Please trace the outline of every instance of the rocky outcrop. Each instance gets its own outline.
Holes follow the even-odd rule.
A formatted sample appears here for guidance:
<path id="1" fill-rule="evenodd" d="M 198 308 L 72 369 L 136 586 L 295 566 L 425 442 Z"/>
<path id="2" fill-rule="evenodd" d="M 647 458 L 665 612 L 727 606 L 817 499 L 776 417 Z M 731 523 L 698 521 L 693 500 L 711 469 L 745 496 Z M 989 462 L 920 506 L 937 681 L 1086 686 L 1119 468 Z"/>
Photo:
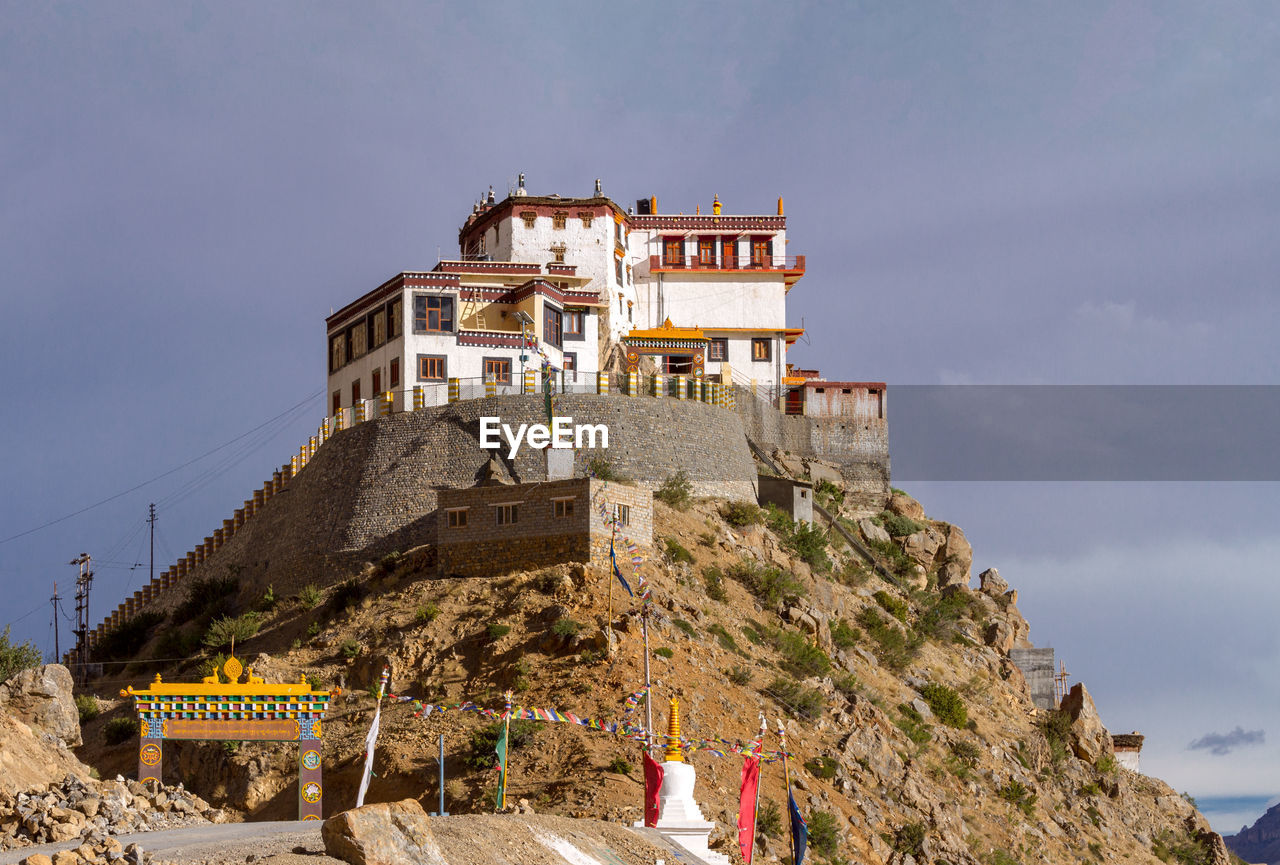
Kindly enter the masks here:
<path id="1" fill-rule="evenodd" d="M 1078 758 L 1092 765 L 1096 765 L 1099 759 L 1105 755 L 1113 755 L 1113 748 L 1110 734 L 1102 724 L 1095 705 L 1083 683 L 1076 683 L 1062 701 L 1060 708 L 1071 720 L 1071 748 Z"/>
<path id="2" fill-rule="evenodd" d="M 942 564 L 938 571 L 938 584 L 941 589 L 949 585 L 967 585 L 971 579 L 972 557 L 972 548 L 959 526 L 947 525 L 947 541 L 941 552 Z"/>
<path id="3" fill-rule="evenodd" d="M 60 664 L 50 664 L 24 670 L 0 686 L 0 707 L 39 733 L 47 733 L 68 747 L 79 747 L 82 743 L 78 712 L 73 695 L 73 679 L 68 669 Z"/>
<path id="4" fill-rule="evenodd" d="M 1235 835 L 1225 837 L 1225 843 L 1236 855 L 1248 862 L 1280 862 L 1280 804 L 1272 807 L 1251 826 L 1241 828 L 1240 832 Z"/>
<path id="5" fill-rule="evenodd" d="M 448 865 L 433 836 L 426 814 L 417 800 L 408 799 L 397 802 L 369 805 L 347 811 L 326 820 L 321 830 L 326 854 L 354 865 L 400 865 L 409 861 L 426 865 Z"/>

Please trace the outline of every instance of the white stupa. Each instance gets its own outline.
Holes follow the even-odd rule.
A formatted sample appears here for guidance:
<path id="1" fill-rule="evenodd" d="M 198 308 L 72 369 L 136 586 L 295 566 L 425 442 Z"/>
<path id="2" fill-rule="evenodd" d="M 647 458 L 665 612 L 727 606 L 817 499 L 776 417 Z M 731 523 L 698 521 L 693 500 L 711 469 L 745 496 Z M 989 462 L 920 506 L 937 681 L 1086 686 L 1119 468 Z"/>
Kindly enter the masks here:
<path id="1" fill-rule="evenodd" d="M 671 698 L 667 743 L 663 765 L 663 779 L 659 793 L 659 818 L 655 828 L 664 836 L 680 845 L 699 858 L 713 865 L 729 865 L 729 858 L 723 854 L 709 850 L 708 844 L 710 833 L 715 829 L 715 823 L 705 819 L 693 796 L 697 773 L 693 766 L 685 762 L 679 745 L 680 733 L 678 699 Z"/>

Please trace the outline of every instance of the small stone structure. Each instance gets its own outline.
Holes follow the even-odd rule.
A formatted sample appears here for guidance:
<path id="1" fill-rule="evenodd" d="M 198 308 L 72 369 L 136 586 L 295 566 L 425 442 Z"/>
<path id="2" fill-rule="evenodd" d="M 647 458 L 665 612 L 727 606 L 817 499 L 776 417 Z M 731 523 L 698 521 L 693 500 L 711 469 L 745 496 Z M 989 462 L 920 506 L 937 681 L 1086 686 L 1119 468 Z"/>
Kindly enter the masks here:
<path id="1" fill-rule="evenodd" d="M 729 865 L 729 857 L 709 849 L 709 837 L 716 824 L 706 820 L 693 796 L 696 779 L 696 769 L 684 761 L 680 747 L 679 704 L 676 698 L 671 699 L 662 783 L 659 792 L 659 818 L 655 827 L 659 833 L 682 846 L 699 859 L 713 865 Z"/>
<path id="2" fill-rule="evenodd" d="M 1051 711 L 1057 708 L 1054 679 L 1055 671 L 1054 648 L 1011 648 L 1009 654 L 1010 658 L 1023 674 L 1029 688 L 1034 705 L 1039 709 Z"/>
<path id="3" fill-rule="evenodd" d="M 764 475 L 758 475 L 759 505 L 774 504 L 795 521 L 812 525 L 813 517 L 813 485 L 807 481 Z"/>
<path id="4" fill-rule="evenodd" d="M 1122 767 L 1136 773 L 1140 773 L 1140 754 L 1145 737 L 1136 730 L 1128 734 L 1113 734 L 1112 741 L 1117 763 Z"/>
<path id="5" fill-rule="evenodd" d="M 517 570 L 527 570 L 564 562 L 607 563 L 613 530 L 608 522 L 617 509 L 621 520 L 615 542 L 620 562 L 626 559 L 625 537 L 647 552 L 653 543 L 653 497 L 649 488 L 587 478 L 567 480 L 520 484 L 487 483 L 464 489 L 438 491 L 437 539 L 438 571 L 441 576 L 489 576 Z"/>

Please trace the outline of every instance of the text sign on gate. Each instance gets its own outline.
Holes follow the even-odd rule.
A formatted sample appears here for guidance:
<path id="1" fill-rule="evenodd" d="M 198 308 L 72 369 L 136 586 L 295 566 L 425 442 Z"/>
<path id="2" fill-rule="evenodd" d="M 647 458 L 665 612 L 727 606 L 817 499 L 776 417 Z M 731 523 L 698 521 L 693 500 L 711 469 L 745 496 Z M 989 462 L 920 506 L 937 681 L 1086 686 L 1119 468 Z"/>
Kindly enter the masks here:
<path id="1" fill-rule="evenodd" d="M 162 736 L 166 739 L 265 741 L 297 741 L 300 737 L 300 726 L 297 720 L 219 720 L 167 719 L 162 722 Z"/>

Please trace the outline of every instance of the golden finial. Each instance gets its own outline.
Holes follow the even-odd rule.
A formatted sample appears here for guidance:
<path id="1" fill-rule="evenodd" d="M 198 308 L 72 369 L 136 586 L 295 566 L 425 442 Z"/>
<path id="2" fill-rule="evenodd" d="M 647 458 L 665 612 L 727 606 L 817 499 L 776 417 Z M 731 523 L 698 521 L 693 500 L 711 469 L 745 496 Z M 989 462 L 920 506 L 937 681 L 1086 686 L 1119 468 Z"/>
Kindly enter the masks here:
<path id="1" fill-rule="evenodd" d="M 777 206 L 777 215 L 782 216 L 784 215 L 784 208 L 783 197 L 779 195 Z"/>
<path id="2" fill-rule="evenodd" d="M 683 755 L 680 745 L 680 736 L 679 705 L 677 697 L 672 697 L 670 701 L 670 710 L 667 735 L 667 741 L 664 758 L 669 762 L 684 762 Z"/>
<path id="3" fill-rule="evenodd" d="M 161 674 L 157 673 L 153 682 L 153 684 L 162 684 Z"/>
<path id="4" fill-rule="evenodd" d="M 721 212 L 721 204 L 718 198 L 718 194 L 713 197 L 713 215 L 719 215 Z"/>

